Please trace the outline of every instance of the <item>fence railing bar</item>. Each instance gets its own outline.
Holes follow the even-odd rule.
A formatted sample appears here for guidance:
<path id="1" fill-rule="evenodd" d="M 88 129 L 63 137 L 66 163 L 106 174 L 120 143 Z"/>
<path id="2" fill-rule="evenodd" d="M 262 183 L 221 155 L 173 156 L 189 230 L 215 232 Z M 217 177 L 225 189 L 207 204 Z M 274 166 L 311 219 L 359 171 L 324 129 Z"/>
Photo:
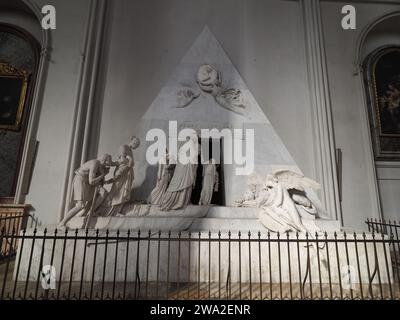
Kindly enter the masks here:
<path id="1" fill-rule="evenodd" d="M 31 251 L 29 257 L 28 270 L 26 274 L 25 286 L 23 298 L 26 299 L 26 295 L 28 291 L 29 281 L 29 279 L 31 275 L 32 260 L 33 256 L 33 252 L 35 248 L 35 243 L 37 230 L 36 228 L 33 232 L 34 237 L 32 240 Z"/>
<path id="2" fill-rule="evenodd" d="M 272 242 L 268 241 L 268 254 L 269 272 L 269 286 L 270 300 L 274 299 L 273 298 L 273 293 L 272 282 L 273 284 L 272 275 L 272 267 L 271 250 L 271 243 Z M 268 231 L 267 235 L 269 241 L 270 238 L 270 233 Z"/>
<path id="3" fill-rule="evenodd" d="M 348 245 L 347 234 L 345 231 L 343 235 L 344 236 L 345 252 L 346 256 L 347 266 L 351 267 L 350 266 L 350 262 L 349 257 Z M 352 300 L 354 299 L 353 286 L 352 280 L 353 281 L 351 274 L 349 277 L 350 284 L 350 296 Z"/>
<path id="4" fill-rule="evenodd" d="M 198 235 L 199 242 L 198 243 L 198 256 L 197 265 L 198 263 L 197 272 L 197 299 L 200 299 L 200 280 L 201 266 L 200 262 L 201 256 L 201 232 L 199 232 Z"/>
<path id="5" fill-rule="evenodd" d="M 249 259 L 249 274 L 250 296 L 250 300 L 254 299 L 253 298 L 252 289 L 253 289 L 252 284 L 252 263 L 251 246 L 252 242 L 249 241 L 248 243 L 248 247 L 249 251 L 248 255 Z M 249 230 L 248 235 L 249 240 L 251 239 L 251 233 Z"/>
<path id="6" fill-rule="evenodd" d="M 263 295 L 262 278 L 262 264 L 261 247 L 261 233 L 262 232 L 258 231 L 258 253 L 259 275 L 259 288 L 260 300 L 263 300 Z"/>
<path id="7" fill-rule="evenodd" d="M 55 232 L 21 229 L 22 221 L 7 215 L 8 220 L 0 225 L 4 228 L 0 234 L 1 256 L 4 260 L 2 287 L 0 299 L 86 299 L 120 299 L 123 287 L 123 299 L 129 298 L 134 288 L 134 298 L 179 299 L 186 297 L 184 285 L 185 275 L 181 276 L 181 270 L 187 271 L 187 299 L 194 299 L 340 299 L 400 299 L 398 260 L 400 256 L 398 233 L 400 226 L 391 221 L 385 223 L 372 220 L 366 222 L 372 233 L 361 237 L 356 233 L 348 234 L 344 232 L 321 236 L 318 232 L 314 235 L 286 232 L 286 237 L 278 233 L 266 233 L 266 237 L 259 231 L 256 237 L 249 230 L 246 236 L 240 231 L 236 234 L 226 233 L 198 232 L 198 237 L 192 237 L 190 232 L 164 232 L 140 234 L 121 234 L 119 230 L 102 232 L 98 230 L 86 230 L 85 234 L 77 230 L 73 233 L 67 230 L 59 235 Z M 56 290 L 40 289 L 39 284 L 42 278 L 43 265 L 47 263 L 51 252 L 50 265 L 58 268 Z M 354 265 L 357 269 L 357 275 L 351 274 L 348 280 L 344 278 L 350 270 L 344 267 Z M 140 291 L 142 274 L 146 275 L 144 296 Z M 136 255 L 136 267 L 130 267 L 129 254 Z M 122 262 L 119 256 L 122 251 L 125 256 L 125 269 L 118 266 Z M 90 296 L 85 295 L 85 280 L 90 286 Z M 220 287 L 226 274 L 226 294 Z M 79 295 L 75 289 L 74 281 L 79 281 Z M 8 275 L 10 268 L 14 269 L 12 279 Z M 86 266 L 89 253 L 91 265 Z M 119 283 L 121 274 L 123 278 L 122 288 Z M 125 241 L 126 247 L 120 248 Z M 14 232 L 9 234 L 12 226 Z M 93 252 L 86 251 L 92 247 Z M 133 242 L 134 247 L 129 249 Z"/>
<path id="8" fill-rule="evenodd" d="M 148 288 L 149 282 L 148 284 L 149 274 L 150 255 L 151 238 L 151 232 L 149 229 L 148 233 L 147 242 L 146 268 L 145 292 L 144 297 L 145 295 L 145 299 L 148 299 Z"/>
<path id="9" fill-rule="evenodd" d="M 377 251 L 376 244 L 374 241 L 373 245 L 375 265 L 375 268 L 377 272 L 379 287 L 380 294 L 380 298 L 383 299 L 384 297 L 383 293 L 383 289 L 382 285 L 380 268 L 379 263 Z M 375 233 L 372 233 L 372 236 L 374 240 L 375 238 Z"/>
<path id="10" fill-rule="evenodd" d="M 75 260 L 76 248 L 77 244 L 77 240 L 76 238 L 78 234 L 78 229 L 76 229 L 75 232 L 75 236 L 73 248 L 72 257 L 71 266 L 70 277 L 68 289 L 68 298 L 72 297 L 71 296 L 71 293 L 73 277 L 74 266 Z"/>
<path id="11" fill-rule="evenodd" d="M 157 251 L 157 265 L 156 282 L 156 299 L 159 299 L 159 278 L 160 260 L 160 254 L 161 236 L 161 231 L 159 231 L 158 234 Z"/>
<path id="12" fill-rule="evenodd" d="M 4 298 L 7 281 L 9 268 L 10 263 L 11 259 L 8 257 L 6 261 L 6 265 L 4 274 L 4 278 L 2 286 L 1 294 L 0 298 L 2 299 Z M 9 243 L 9 246 L 12 247 L 14 241 L 13 237 L 14 233 L 14 229 L 13 232 L 12 231 L 11 235 L 7 234 L 5 236 L 6 241 L 5 246 L 5 250 L 7 253 L 7 243 Z M 7 241 L 10 237 L 11 241 Z M 22 251 L 21 247 L 20 250 L 21 251 Z M 22 254 L 21 252 L 20 254 Z"/>
<path id="13" fill-rule="evenodd" d="M 239 272 L 239 300 L 242 300 L 242 268 L 241 259 L 242 261 L 241 252 L 241 241 L 240 243 L 241 237 L 241 233 L 239 230 L 238 235 L 239 240 L 238 245 L 238 252 Z"/>
<path id="14" fill-rule="evenodd" d="M 383 249 L 384 253 L 385 263 L 387 278 L 388 283 L 389 287 L 390 298 L 393 299 L 393 295 L 391 279 L 390 270 L 389 272 L 388 257 L 386 247 L 385 243 L 384 245 L 383 243 Z M 384 238 L 384 236 L 382 233 L 382 238 Z"/>
<path id="15" fill-rule="evenodd" d="M 208 298 L 210 301 L 211 297 L 211 253 L 212 255 L 211 248 L 211 241 L 208 242 Z M 209 231 L 208 236 L 209 240 L 211 239 L 211 231 Z"/>
<path id="16" fill-rule="evenodd" d="M 317 258 L 318 272 L 319 285 L 320 293 L 320 299 L 323 299 L 323 295 L 322 280 L 321 262 L 320 253 L 320 248 L 318 238 L 318 233 L 317 232 L 315 233 L 316 245 Z"/>
<path id="17" fill-rule="evenodd" d="M 282 301 L 283 297 L 283 292 L 282 275 L 281 257 L 281 249 L 280 242 L 277 243 L 278 251 L 278 262 L 279 280 L 279 288 L 280 298 Z M 278 232 L 278 239 L 280 239 L 280 235 Z"/>
<path id="18" fill-rule="evenodd" d="M 89 297 L 91 301 L 93 297 L 93 293 L 95 274 L 96 265 L 97 251 L 97 247 L 99 231 L 97 228 L 96 233 L 95 243 L 94 250 L 93 265 L 92 269 L 92 273 L 90 289 L 90 293 Z"/>
<path id="19" fill-rule="evenodd" d="M 119 244 L 119 240 L 118 240 L 120 233 L 118 229 L 117 234 L 117 239 L 115 248 L 114 265 L 113 281 L 112 290 L 112 299 L 115 299 L 116 280 L 117 276 L 118 258 Z"/>
<path id="20" fill-rule="evenodd" d="M 335 248 L 337 264 L 338 279 L 339 283 L 340 295 L 340 299 L 343 300 L 343 291 L 341 275 L 340 265 L 339 254 L 338 246 L 338 242 L 336 241 L 335 244 Z M 338 233 L 334 232 L 334 236 L 335 240 L 337 240 L 337 234 Z"/>
<path id="21" fill-rule="evenodd" d="M 358 276 L 359 284 L 360 296 L 363 301 L 364 299 L 363 288 L 361 275 L 361 271 L 359 255 L 358 248 L 359 241 L 357 239 L 357 235 L 355 232 L 353 235 L 354 240 L 355 253 L 356 257 L 357 267 Z"/>
<path id="22" fill-rule="evenodd" d="M 38 268 L 36 284 L 35 293 L 35 299 L 39 298 L 38 297 L 39 284 L 43 267 L 43 261 L 45 249 L 46 236 L 47 232 L 47 228 L 45 228 L 43 233 L 43 237 L 41 249 L 39 266 Z"/>
<path id="23" fill-rule="evenodd" d="M 329 285 L 329 296 L 332 301 L 333 299 L 333 295 L 332 280 L 330 262 L 329 244 L 327 241 L 327 236 L 328 238 L 327 232 L 324 232 L 324 244 L 326 248 L 327 264 L 328 277 Z"/>
<path id="24" fill-rule="evenodd" d="M 170 272 L 170 249 L 171 243 L 172 242 L 168 241 L 167 248 L 167 275 L 166 292 L 166 300 L 170 299 L 169 298 L 169 284 L 170 280 L 169 276 Z M 170 239 L 171 235 L 171 231 L 168 232 L 168 236 Z"/>
<path id="25" fill-rule="evenodd" d="M 218 241 L 218 298 L 220 301 L 221 297 L 221 242 L 222 241 Z M 220 240 L 221 236 L 221 230 L 220 232 L 219 230 L 218 235 L 219 240 Z"/>
<path id="26" fill-rule="evenodd" d="M 14 285 L 12 296 L 14 300 L 15 298 L 16 290 L 18 281 L 20 268 L 22 255 L 24 246 L 25 238 L 22 238 L 22 240 L 20 248 L 20 254 L 18 260 L 17 268 L 16 269 Z M 22 230 L 23 234 L 27 233 L 26 232 L 26 230 Z"/>
<path id="27" fill-rule="evenodd" d="M 391 238 L 393 241 L 392 245 L 393 249 L 394 260 L 392 263 L 393 267 L 393 271 L 396 271 L 396 275 L 393 276 L 396 276 L 397 274 L 397 279 L 398 279 L 400 279 L 399 267 L 396 267 L 399 262 L 397 255 L 396 244 L 396 242 L 399 243 L 398 239 L 394 240 L 395 235 L 393 232 L 392 226 L 390 226 L 389 231 L 390 229 L 390 234 Z M 389 259 L 391 259 L 390 252 L 390 245 L 389 248 Z M 400 255 L 400 251 L 399 249 L 399 253 Z M 399 280 L 399 284 L 400 284 L 400 280 Z"/>
<path id="28" fill-rule="evenodd" d="M 87 239 L 85 239 L 84 245 L 83 249 L 84 248 L 82 260 L 82 267 L 80 281 L 78 299 L 80 300 L 82 296 L 83 286 L 83 282 L 85 269 L 85 265 L 87 249 Z M 88 233 L 88 229 L 86 229 L 85 232 L 86 236 Z"/>
<path id="29" fill-rule="evenodd" d="M 58 285 L 57 294 L 57 300 L 59 299 L 61 291 L 61 288 L 63 283 L 62 278 L 64 269 L 64 263 L 66 247 L 66 244 L 68 240 L 67 234 L 68 236 L 68 229 L 66 229 L 64 233 L 63 242 L 63 246 L 61 258 L 61 264 L 60 268 Z"/>
<path id="30" fill-rule="evenodd" d="M 232 300 L 231 289 L 231 243 L 229 240 L 228 244 L 228 264 L 227 281 L 227 294 L 230 300 L 231 298 Z M 228 235 L 229 239 L 231 238 L 231 233 L 229 230 Z"/>
<path id="31" fill-rule="evenodd" d="M 140 271 L 139 266 L 140 268 L 140 247 L 141 233 L 140 228 L 137 233 L 138 235 L 137 247 L 136 258 L 136 262 L 135 279 L 134 298 L 136 300 L 139 298 L 140 294 L 140 287 L 141 283 L 140 278 Z"/>
<path id="32" fill-rule="evenodd" d="M 190 279 L 191 261 L 191 240 L 190 242 L 191 236 L 191 232 L 189 232 L 188 235 L 189 240 L 188 245 L 188 264 L 187 281 L 187 299 L 190 299 Z"/>
<path id="33" fill-rule="evenodd" d="M 180 275 L 181 257 L 181 241 L 178 241 L 178 251 L 177 272 L 176 276 L 177 282 L 177 299 L 181 298 L 180 297 Z M 181 236 L 181 230 L 178 234 L 178 237 L 180 240 Z M 146 282 L 148 281 L 146 278 Z M 146 284 L 147 286 L 147 283 Z"/>

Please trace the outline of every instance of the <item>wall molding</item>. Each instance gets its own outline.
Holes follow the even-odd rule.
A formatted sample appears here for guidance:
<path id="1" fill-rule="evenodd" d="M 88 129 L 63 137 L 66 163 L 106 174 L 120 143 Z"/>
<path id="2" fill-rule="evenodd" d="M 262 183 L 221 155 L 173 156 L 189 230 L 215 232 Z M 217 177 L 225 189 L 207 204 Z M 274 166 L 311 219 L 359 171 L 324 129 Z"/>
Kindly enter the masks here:
<path id="1" fill-rule="evenodd" d="M 342 219 L 338 183 L 336 156 L 336 152 L 332 114 L 332 110 L 327 70 L 326 57 L 322 24 L 320 6 L 319 0 L 300 0 L 303 19 L 305 41 L 309 91 L 314 138 L 315 167 L 317 180 L 321 183 L 322 187 L 321 200 L 331 218 L 334 219 Z"/>
<path id="2" fill-rule="evenodd" d="M 61 200 L 59 214 L 59 220 L 61 220 L 70 208 L 69 198 L 72 191 L 72 183 L 75 170 L 83 163 L 87 160 L 90 145 L 91 123 L 95 109 L 95 95 L 97 79 L 101 53 L 101 46 L 105 21 L 107 4 L 107 0 L 91 0 L 89 4 L 89 11 L 87 23 L 85 30 L 82 57 L 79 76 L 78 77 L 78 92 L 74 111 L 73 124 L 70 140 L 67 167 L 64 177 L 64 182 L 61 195 Z"/>
<path id="3" fill-rule="evenodd" d="M 36 145 L 36 138 L 39 122 L 39 118 L 43 95 L 46 81 L 48 65 L 51 57 L 51 35 L 50 30 L 42 29 L 40 42 L 41 48 L 37 73 L 36 83 L 33 94 L 30 114 L 24 143 L 22 156 L 15 196 L 14 204 L 24 204 L 26 195 L 24 192 L 31 176 L 31 164 L 30 159 Z M 39 7 L 31 0 L 21 0 L 31 11 L 37 19 L 40 26 L 41 26 L 42 13 Z"/>

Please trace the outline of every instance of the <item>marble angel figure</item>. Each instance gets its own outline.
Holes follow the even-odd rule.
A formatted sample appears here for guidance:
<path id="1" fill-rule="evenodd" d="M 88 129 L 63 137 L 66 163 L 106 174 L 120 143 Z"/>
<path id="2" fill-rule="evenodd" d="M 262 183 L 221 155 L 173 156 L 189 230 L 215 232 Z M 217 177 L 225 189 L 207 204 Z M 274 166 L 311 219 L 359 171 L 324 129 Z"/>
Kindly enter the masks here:
<path id="1" fill-rule="evenodd" d="M 210 204 L 212 199 L 213 193 L 218 191 L 218 185 L 219 181 L 218 172 L 216 171 L 216 167 L 215 160 L 211 158 L 208 162 L 203 165 L 203 183 L 200 198 L 199 205 L 208 205 Z"/>
<path id="2" fill-rule="evenodd" d="M 171 163 L 169 154 L 167 150 L 164 158 L 159 161 L 157 176 L 157 180 L 155 188 L 152 191 L 147 200 L 148 203 L 154 205 L 160 205 L 163 197 L 167 189 L 173 174 L 173 170 L 175 165 Z"/>
<path id="3" fill-rule="evenodd" d="M 302 218 L 311 218 L 309 217 L 304 217 L 300 210 L 304 209 L 309 215 L 316 216 L 317 212 L 316 208 L 308 196 L 307 190 L 312 189 L 318 189 L 320 184 L 302 175 L 289 170 L 281 170 L 273 172 L 273 175 L 268 175 L 264 185 L 258 193 L 256 199 L 242 200 L 238 202 L 238 206 L 251 207 L 258 207 L 262 209 L 259 216 L 260 222 L 268 229 L 274 232 L 286 232 L 291 231 L 304 232 L 308 231 L 302 222 Z"/>

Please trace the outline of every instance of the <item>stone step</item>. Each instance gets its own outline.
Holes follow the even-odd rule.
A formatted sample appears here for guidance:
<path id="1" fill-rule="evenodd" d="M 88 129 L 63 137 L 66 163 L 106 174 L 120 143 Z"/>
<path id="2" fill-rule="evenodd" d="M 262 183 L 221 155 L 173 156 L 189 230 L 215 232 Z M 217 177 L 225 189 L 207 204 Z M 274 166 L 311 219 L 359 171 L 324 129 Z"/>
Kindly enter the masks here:
<path id="1" fill-rule="evenodd" d="M 259 221 L 257 218 L 216 218 L 207 216 L 206 218 L 166 217 L 94 217 L 90 220 L 89 229 L 129 230 L 133 230 L 174 231 L 192 230 L 191 231 L 236 232 L 240 231 L 245 232 L 251 231 L 252 232 L 266 232 L 267 230 Z M 322 231 L 331 232 L 336 232 L 340 231 L 340 222 L 332 220 L 317 219 L 315 220 L 303 220 L 303 223 L 309 231 L 318 229 Z M 67 226 L 72 229 L 84 229 L 85 219 L 80 217 L 74 217 Z"/>
<path id="2" fill-rule="evenodd" d="M 190 231 L 214 231 L 229 232 L 227 231 L 236 232 L 241 231 L 247 233 L 248 231 L 255 232 L 262 231 L 266 228 L 260 223 L 258 219 L 247 219 L 243 218 L 239 219 L 233 218 L 228 219 L 224 218 L 208 218 L 198 218 L 194 220 L 190 227 Z"/>
<path id="3" fill-rule="evenodd" d="M 256 208 L 252 208 L 230 207 L 224 207 L 216 206 L 210 208 L 208 213 L 206 217 L 208 218 L 212 218 L 235 219 L 258 219 L 258 217 L 260 209 Z"/>
<path id="4" fill-rule="evenodd" d="M 190 231 L 221 231 L 228 232 L 226 231 L 236 232 L 240 231 L 243 233 L 247 233 L 248 231 L 255 232 L 261 231 L 262 232 L 266 232 L 267 230 L 261 223 L 257 218 L 241 218 L 239 219 L 235 218 L 231 219 L 219 218 L 211 218 L 210 219 L 208 215 L 206 218 L 198 218 L 194 220 L 190 227 Z M 330 232 L 339 232 L 341 228 L 339 221 L 333 220 L 321 219 L 311 220 L 307 220 L 303 219 L 303 223 L 308 230 L 312 233 L 315 231 Z"/>

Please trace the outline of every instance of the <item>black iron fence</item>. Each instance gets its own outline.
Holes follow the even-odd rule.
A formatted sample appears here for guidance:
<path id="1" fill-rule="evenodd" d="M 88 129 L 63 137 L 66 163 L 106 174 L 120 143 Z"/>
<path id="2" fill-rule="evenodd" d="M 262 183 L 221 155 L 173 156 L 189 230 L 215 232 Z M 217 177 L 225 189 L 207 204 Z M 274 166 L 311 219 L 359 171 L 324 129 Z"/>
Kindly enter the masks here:
<path id="1" fill-rule="evenodd" d="M 395 221 L 385 221 L 374 219 L 375 220 L 369 219 L 366 222 L 369 232 L 379 233 L 387 235 L 391 238 L 393 238 L 395 243 L 397 243 L 397 247 L 392 247 L 392 252 L 391 256 L 393 268 L 396 270 L 396 274 L 399 274 L 400 264 L 400 245 L 399 247 L 400 239 L 400 223 Z"/>
<path id="2" fill-rule="evenodd" d="M 0 230 L 2 230 L 3 238 L 0 242 L 0 262 L 8 258 L 11 258 L 15 256 L 17 251 L 17 243 L 10 244 L 6 235 L 10 235 L 14 233 L 19 234 L 21 230 L 32 227 L 36 226 L 35 220 L 29 215 L 22 213 L 9 212 L 11 213 L 5 213 L 0 216 Z"/>
<path id="3" fill-rule="evenodd" d="M 263 300 L 280 299 L 400 299 L 400 270 L 395 266 L 400 256 L 400 241 L 396 233 L 400 226 L 394 223 L 378 222 L 374 224 L 368 221 L 371 233 L 351 233 L 281 234 L 256 232 L 235 233 L 227 232 L 208 233 L 132 231 L 68 230 L 29 229 L 18 232 L 3 229 L 0 238 L 1 247 L 5 246 L 5 253 L 18 247 L 18 252 L 14 259 L 8 259 L 0 264 L 0 299 L 201 299 L 259 299 Z M 378 224 L 384 229 L 375 229 Z"/>
<path id="4" fill-rule="evenodd" d="M 400 233 L 400 223 L 395 221 L 388 220 L 388 221 L 373 219 L 367 219 L 366 222 L 368 229 L 369 232 L 381 233 L 389 235 L 392 235 L 396 240 L 400 239 L 399 237 Z"/>

